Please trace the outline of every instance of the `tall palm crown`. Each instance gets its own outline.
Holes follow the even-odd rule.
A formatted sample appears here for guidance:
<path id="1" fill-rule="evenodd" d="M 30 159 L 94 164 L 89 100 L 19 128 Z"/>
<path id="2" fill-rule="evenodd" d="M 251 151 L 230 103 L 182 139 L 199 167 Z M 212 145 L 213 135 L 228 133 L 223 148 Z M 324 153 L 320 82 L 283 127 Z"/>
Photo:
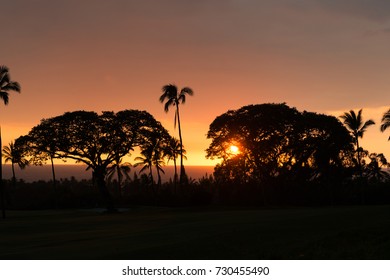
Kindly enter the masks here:
<path id="1" fill-rule="evenodd" d="M 168 85 L 163 86 L 162 90 L 163 94 L 161 95 L 159 99 L 161 103 L 164 103 L 166 99 L 166 102 L 164 108 L 165 112 L 168 112 L 170 107 L 173 106 L 177 108 L 178 108 L 179 104 L 185 104 L 186 100 L 186 95 L 190 95 L 191 96 L 193 95 L 193 91 L 191 88 L 187 87 L 182 88 L 180 92 L 178 92 L 178 90 L 177 86 L 172 84 L 168 84 Z M 179 122 L 179 118 L 177 110 L 175 113 L 175 117 L 174 122 L 176 128 L 176 123 Z"/>
<path id="2" fill-rule="evenodd" d="M 386 112 L 385 112 L 383 116 L 381 121 L 382 123 L 380 128 L 383 133 L 388 127 L 389 129 L 390 125 L 390 109 Z M 390 137 L 387 139 L 390 140 Z"/>
<path id="3" fill-rule="evenodd" d="M 8 146 L 4 146 L 2 150 L 2 156 L 5 160 L 6 163 L 11 161 L 12 176 L 12 180 L 14 188 L 16 184 L 16 178 L 14 165 L 16 164 L 17 165 L 22 169 L 29 165 L 29 161 L 23 156 L 23 152 L 19 147 L 15 146 L 13 142 L 10 142 Z"/>
<path id="4" fill-rule="evenodd" d="M 357 115 L 353 110 L 348 111 L 350 112 L 345 112 L 340 118 L 342 119 L 345 126 L 351 133 L 354 139 L 355 145 L 356 145 L 357 155 L 358 165 L 361 170 L 360 146 L 359 143 L 359 138 L 362 138 L 368 127 L 375 124 L 375 122 L 371 119 L 365 122 L 363 122 L 362 113 L 362 109 L 360 109 Z"/>
<path id="5" fill-rule="evenodd" d="M 161 103 L 165 103 L 164 108 L 165 112 L 168 112 L 171 106 L 176 108 L 174 122 L 175 128 L 177 123 L 178 125 L 180 145 L 180 162 L 181 166 L 180 173 L 180 180 L 182 183 L 186 176 L 184 167 L 183 162 L 183 142 L 182 138 L 180 121 L 179 104 L 185 104 L 187 95 L 192 96 L 194 93 L 192 89 L 188 87 L 184 87 L 179 92 L 177 87 L 172 84 L 164 85 L 162 89 L 163 94 L 161 95 L 159 99 Z"/>
<path id="6" fill-rule="evenodd" d="M 29 161 L 23 157 L 22 151 L 15 146 L 13 142 L 10 142 L 8 146 L 4 146 L 2 151 L 3 153 L 3 159 L 4 157 L 6 163 L 9 162 L 13 163 L 11 164 L 16 164 L 22 169 L 24 169 L 29 163 Z"/>
<path id="7" fill-rule="evenodd" d="M 8 67 L 4 66 L 0 66 L 0 99 L 2 99 L 3 100 L 5 105 L 7 105 L 9 101 L 9 92 L 11 91 L 20 92 L 21 88 L 18 82 L 12 81 L 10 80 L 10 76 Z"/>
<path id="8" fill-rule="evenodd" d="M 344 115 L 340 116 L 340 117 L 343 121 L 343 122 L 346 127 L 352 134 L 357 142 L 358 138 L 362 138 L 368 127 L 375 124 L 375 122 L 371 119 L 363 123 L 362 114 L 362 109 L 360 109 L 357 115 L 353 110 L 348 111 L 350 112 L 345 112 Z"/>
<path id="9" fill-rule="evenodd" d="M 177 158 L 180 154 L 181 150 L 180 141 L 177 139 L 173 137 L 169 140 L 169 142 L 167 146 L 165 146 L 164 152 L 164 156 L 168 159 L 168 163 L 171 160 L 173 160 L 174 166 L 174 183 L 176 187 L 177 177 L 177 167 L 176 160 Z M 186 153 L 186 151 L 183 146 L 183 158 L 186 159 L 187 159 L 185 155 Z"/>

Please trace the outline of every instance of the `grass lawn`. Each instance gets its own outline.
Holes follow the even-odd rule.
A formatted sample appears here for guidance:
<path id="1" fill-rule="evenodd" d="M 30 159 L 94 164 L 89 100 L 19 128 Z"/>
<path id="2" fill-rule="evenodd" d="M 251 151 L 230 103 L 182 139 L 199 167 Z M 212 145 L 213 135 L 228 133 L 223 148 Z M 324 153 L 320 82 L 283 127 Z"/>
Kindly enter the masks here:
<path id="1" fill-rule="evenodd" d="M 125 212 L 109 215 L 90 210 L 40 211 L 10 211 L 6 220 L 0 220 L 0 259 L 390 259 L 390 206 L 367 206 L 361 207 L 310 208 L 280 209 L 217 209 L 203 208 L 195 209 L 138 207 Z"/>

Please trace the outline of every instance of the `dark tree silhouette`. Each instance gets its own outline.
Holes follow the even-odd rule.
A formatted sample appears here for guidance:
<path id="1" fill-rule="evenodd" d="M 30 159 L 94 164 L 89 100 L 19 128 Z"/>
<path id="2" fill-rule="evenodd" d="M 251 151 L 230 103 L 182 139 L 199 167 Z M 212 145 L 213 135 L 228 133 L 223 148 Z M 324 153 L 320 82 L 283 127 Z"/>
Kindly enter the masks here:
<path id="1" fill-rule="evenodd" d="M 114 212 L 115 210 L 112 198 L 107 188 L 105 179 L 107 174 L 107 168 L 117 160 L 125 156 L 136 146 L 141 146 L 147 141 L 150 134 L 158 135 L 167 131 L 150 114 L 145 111 L 131 110 L 125 110 L 117 113 L 109 112 L 104 112 L 100 115 L 94 112 L 78 111 L 66 113 L 60 116 L 44 120 L 41 124 L 31 130 L 33 132 L 40 129 L 49 130 L 48 137 L 54 144 L 53 150 L 56 157 L 71 159 L 85 164 L 93 171 L 93 175 L 99 189 L 106 203 L 108 212 Z M 30 143 L 28 146 L 32 149 L 36 147 L 40 147 L 41 138 L 34 138 L 34 132 L 28 135 Z"/>
<path id="2" fill-rule="evenodd" d="M 2 99 L 5 105 L 8 105 L 9 101 L 9 92 L 13 91 L 16 92 L 20 93 L 21 89 L 20 85 L 18 82 L 14 81 L 11 80 L 8 67 L 4 66 L 0 66 L 0 99 Z"/>
<path id="3" fill-rule="evenodd" d="M 177 172 L 177 159 L 180 154 L 181 151 L 183 151 L 183 156 L 185 160 L 187 158 L 185 157 L 186 151 L 183 146 L 183 149 L 181 149 L 180 141 L 173 137 L 169 139 L 169 143 L 165 146 L 164 152 L 163 152 L 165 157 L 167 157 L 168 161 L 172 160 L 174 164 L 174 181 L 173 179 L 174 185 L 174 190 L 176 194 L 176 187 L 178 179 Z"/>
<path id="4" fill-rule="evenodd" d="M 3 158 L 5 159 L 5 163 L 9 162 L 11 163 L 12 173 L 12 180 L 13 186 L 14 188 L 16 184 L 15 165 L 15 164 L 19 166 L 20 169 L 24 169 L 27 165 L 28 166 L 29 162 L 23 155 L 23 151 L 18 146 L 13 143 L 15 142 L 10 142 L 8 146 L 4 146 L 3 149 Z"/>
<path id="5" fill-rule="evenodd" d="M 383 133 L 388 127 L 389 129 L 390 125 L 390 109 L 386 112 L 385 112 L 382 118 L 381 122 L 381 126 L 380 128 Z M 390 142 L 390 137 L 388 139 Z"/>
<path id="6" fill-rule="evenodd" d="M 212 142 L 207 150 L 206 158 L 219 158 L 223 161 L 215 167 L 215 179 L 222 181 L 232 181 L 238 184 L 253 182 L 260 182 L 267 183 L 277 178 L 279 180 L 284 179 L 290 181 L 305 181 L 320 177 L 326 178 L 333 170 L 345 167 L 345 155 L 352 149 L 351 138 L 348 132 L 336 118 L 329 116 L 306 112 L 300 113 L 295 108 L 291 108 L 284 104 L 263 104 L 245 106 L 237 110 L 228 112 L 216 118 L 210 126 L 207 136 Z M 240 153 L 236 155 L 230 153 L 230 145 L 239 145 Z"/>
<path id="7" fill-rule="evenodd" d="M 161 174 L 161 173 L 165 174 L 165 173 L 162 167 L 166 164 L 165 163 L 163 159 L 164 155 L 163 153 L 165 144 L 163 141 L 157 140 L 154 144 L 153 148 L 153 152 L 152 161 L 155 167 L 157 172 L 158 180 L 157 184 L 158 188 L 160 188 L 162 183 Z"/>
<path id="8" fill-rule="evenodd" d="M 371 119 L 365 122 L 363 121 L 362 116 L 362 109 L 360 109 L 357 115 L 352 109 L 348 112 L 346 112 L 341 116 L 340 117 L 343 121 L 344 124 L 348 130 L 349 130 L 353 137 L 355 146 L 356 146 L 357 160 L 357 165 L 359 170 L 359 174 L 362 175 L 362 162 L 361 155 L 362 149 L 360 146 L 359 142 L 359 138 L 362 138 L 368 127 L 375 124 L 375 122 Z"/>
<path id="9" fill-rule="evenodd" d="M 165 112 L 168 112 L 170 107 L 173 106 L 176 108 L 175 113 L 174 124 L 176 128 L 176 122 L 178 125 L 180 145 L 180 167 L 181 165 L 180 174 L 180 182 L 182 183 L 186 180 L 186 176 L 183 161 L 184 157 L 183 154 L 183 141 L 182 136 L 180 119 L 179 104 L 184 104 L 186 100 L 187 95 L 193 96 L 193 91 L 191 88 L 187 87 L 182 88 L 179 93 L 177 86 L 171 84 L 163 86 L 162 90 L 163 94 L 160 97 L 160 102 L 163 103 L 165 102 L 164 107 Z"/>
<path id="10" fill-rule="evenodd" d="M 119 196 L 121 197 L 122 193 L 122 184 L 123 178 L 129 180 L 130 178 L 129 172 L 131 171 L 131 164 L 127 162 L 123 163 L 121 158 L 117 156 L 114 162 L 107 167 L 107 181 L 111 181 L 115 175 L 116 173 L 117 177 L 117 191 Z"/>
<path id="11" fill-rule="evenodd" d="M 390 179 L 390 174 L 383 168 L 389 167 L 389 162 L 388 164 L 387 160 L 383 154 L 372 153 L 370 154 L 369 155 L 370 163 L 365 166 L 365 171 L 364 169 L 365 175 L 371 181 L 376 182 L 380 182 L 389 181 Z"/>
<path id="12" fill-rule="evenodd" d="M 4 66 L 0 66 L 0 99 L 2 99 L 5 105 L 8 105 L 9 101 L 9 92 L 12 92 L 11 91 L 20 93 L 21 89 L 20 85 L 18 82 L 14 81 L 11 80 L 8 67 Z M 6 216 L 5 211 L 4 190 L 2 174 L 2 149 L 0 148 L 0 203 L 1 201 L 2 214 L 3 220 Z M 0 146 L 1 148 L 2 146 L 1 135 L 1 128 L 0 130 Z"/>
<path id="13" fill-rule="evenodd" d="M 153 188 L 154 182 L 152 168 L 154 164 L 157 174 L 158 179 L 157 184 L 158 187 L 161 187 L 162 181 L 161 177 L 161 173 L 165 173 L 162 167 L 166 164 L 163 160 L 165 155 L 164 152 L 171 138 L 167 131 L 161 131 L 157 134 L 152 131 L 145 137 L 145 141 L 140 145 L 141 151 L 141 157 L 135 158 L 140 162 L 136 163 L 137 166 L 144 165 L 140 172 L 142 172 L 149 168 L 149 176 Z"/>
<path id="14" fill-rule="evenodd" d="M 56 194 L 56 175 L 54 163 L 54 159 L 62 158 L 56 152 L 57 146 L 62 137 L 61 134 L 59 124 L 49 119 L 43 119 L 40 124 L 32 129 L 27 136 L 19 137 L 16 141 L 19 145 L 23 151 L 25 157 L 29 157 L 32 164 L 37 165 L 42 165 L 49 160 L 51 165 L 52 181 L 54 191 Z"/>
<path id="15" fill-rule="evenodd" d="M 147 170 L 149 171 L 149 179 L 153 190 L 154 181 L 153 172 L 152 166 L 153 168 L 153 150 L 151 149 L 145 149 L 141 151 L 141 156 L 136 157 L 134 160 L 135 160 L 138 162 L 134 163 L 134 167 L 137 167 L 142 166 L 141 170 L 140 168 L 140 173 L 141 173 Z"/>

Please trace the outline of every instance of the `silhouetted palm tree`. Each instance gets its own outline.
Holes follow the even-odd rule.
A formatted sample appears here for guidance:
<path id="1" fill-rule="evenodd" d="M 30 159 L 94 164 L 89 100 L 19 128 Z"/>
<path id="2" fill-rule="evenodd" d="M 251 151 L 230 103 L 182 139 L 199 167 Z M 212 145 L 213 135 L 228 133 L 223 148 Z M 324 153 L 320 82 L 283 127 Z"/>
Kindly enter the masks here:
<path id="1" fill-rule="evenodd" d="M 162 150 L 157 148 L 153 153 L 152 160 L 152 162 L 156 168 L 158 178 L 158 182 L 157 183 L 158 187 L 161 187 L 162 180 L 161 179 L 161 173 L 165 174 L 165 173 L 162 167 L 163 166 L 165 165 L 165 162 L 162 160 L 163 156 Z"/>
<path id="2" fill-rule="evenodd" d="M 145 171 L 145 170 L 149 170 L 149 176 L 153 189 L 154 182 L 152 166 L 153 166 L 153 153 L 151 149 L 148 149 L 141 151 L 141 156 L 136 157 L 134 160 L 139 161 L 133 164 L 134 167 L 142 166 L 139 173 L 141 173 Z"/>
<path id="3" fill-rule="evenodd" d="M 183 161 L 183 143 L 181 131 L 180 115 L 179 108 L 179 104 L 184 104 L 186 100 L 187 95 L 193 96 L 193 91 L 191 88 L 187 87 L 182 88 L 180 92 L 176 86 L 172 84 L 167 85 L 163 86 L 162 90 L 163 92 L 159 99 L 161 103 L 165 103 L 164 108 L 165 112 L 168 112 L 170 107 L 173 106 L 176 108 L 174 121 L 174 125 L 176 128 L 176 123 L 178 124 L 180 144 L 180 163 L 181 167 L 180 172 L 180 182 L 183 183 L 186 177 L 185 172 Z"/>
<path id="4" fill-rule="evenodd" d="M 390 174 L 383 168 L 389 167 L 389 163 L 388 163 L 386 158 L 385 157 L 382 153 L 380 154 L 372 153 L 368 156 L 371 162 L 366 166 L 365 171 L 366 174 L 369 179 L 375 182 L 379 182 L 388 181 L 390 178 Z"/>
<path id="5" fill-rule="evenodd" d="M 16 184 L 16 178 L 14 165 L 16 164 L 21 168 L 19 169 L 24 169 L 29 163 L 29 161 L 23 157 L 22 152 L 16 147 L 15 146 L 13 142 L 10 142 L 8 146 L 4 146 L 2 151 L 4 155 L 2 155 L 5 160 L 6 163 L 11 161 L 12 175 L 13 173 L 12 180 L 14 188 Z"/>
<path id="6" fill-rule="evenodd" d="M 5 105 L 7 105 L 9 101 L 9 92 L 13 91 L 17 92 L 21 92 L 21 88 L 18 82 L 12 81 L 11 81 L 8 67 L 4 66 L 0 66 L 0 99 L 2 99 L 3 100 Z M 2 216 L 4 220 L 5 217 L 5 212 L 4 191 L 2 181 L 2 149 L 0 149 L 0 199 L 2 211 Z M 1 138 L 1 129 L 0 132 L 0 147 L 2 147 Z"/>
<path id="7" fill-rule="evenodd" d="M 18 82 L 12 81 L 11 81 L 8 67 L 4 66 L 0 66 L 0 99 L 2 99 L 5 105 L 7 105 L 9 101 L 9 92 L 13 91 L 17 92 L 21 92 L 21 88 Z"/>
<path id="8" fill-rule="evenodd" d="M 359 138 L 363 138 L 363 136 L 368 127 L 375 124 L 375 122 L 371 119 L 365 122 L 363 122 L 362 115 L 362 109 L 360 109 L 357 115 L 353 110 L 348 111 L 350 112 L 346 112 L 341 116 L 340 117 L 343 121 L 343 122 L 346 127 L 350 132 L 352 134 L 357 153 L 357 161 L 360 174 L 360 176 L 362 171 L 361 156 L 361 148 L 359 144 Z"/>
<path id="9" fill-rule="evenodd" d="M 177 158 L 180 154 L 181 149 L 180 142 L 179 140 L 173 137 L 169 140 L 169 142 L 167 146 L 165 146 L 164 152 L 164 156 L 167 157 L 168 161 L 173 160 L 174 166 L 174 187 L 176 193 L 176 185 L 178 177 L 177 174 L 177 164 L 176 160 Z M 186 155 L 186 151 L 183 147 L 183 156 L 185 160 L 186 158 L 185 153 Z"/>
<path id="10" fill-rule="evenodd" d="M 118 186 L 117 190 L 120 197 L 122 194 L 121 187 L 123 178 L 130 179 L 129 173 L 131 169 L 131 164 L 127 162 L 123 163 L 122 162 L 122 158 L 118 158 L 112 163 L 114 164 L 109 165 L 107 169 L 107 178 L 110 182 L 116 173 L 117 177 L 117 182 Z"/>
<path id="11" fill-rule="evenodd" d="M 383 116 L 381 121 L 382 123 L 380 129 L 383 132 L 388 128 L 390 127 L 390 109 L 386 112 L 385 112 Z M 387 139 L 390 140 L 390 137 Z"/>

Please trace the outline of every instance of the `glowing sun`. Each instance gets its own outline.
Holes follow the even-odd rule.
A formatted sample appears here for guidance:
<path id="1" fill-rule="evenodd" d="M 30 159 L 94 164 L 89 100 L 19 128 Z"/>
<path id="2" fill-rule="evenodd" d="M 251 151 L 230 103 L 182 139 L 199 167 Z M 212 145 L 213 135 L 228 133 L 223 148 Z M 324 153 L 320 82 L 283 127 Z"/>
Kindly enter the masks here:
<path id="1" fill-rule="evenodd" d="M 239 148 L 237 146 L 233 145 L 231 145 L 230 148 L 230 152 L 235 155 L 239 154 Z"/>

